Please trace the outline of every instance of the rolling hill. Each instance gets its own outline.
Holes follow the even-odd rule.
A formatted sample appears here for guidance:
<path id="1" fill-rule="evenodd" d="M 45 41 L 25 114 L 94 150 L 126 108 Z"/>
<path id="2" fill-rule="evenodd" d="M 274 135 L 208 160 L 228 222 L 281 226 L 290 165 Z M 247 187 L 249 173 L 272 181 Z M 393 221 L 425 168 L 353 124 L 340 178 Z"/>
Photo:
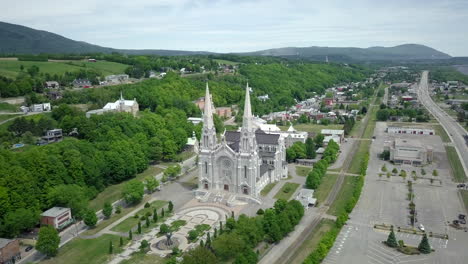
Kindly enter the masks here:
<path id="1" fill-rule="evenodd" d="M 81 41 L 77 41 L 46 31 L 38 30 L 23 26 L 2 22 L 0 22 L 0 54 L 27 54 L 50 53 L 93 53 L 97 52 L 106 53 L 117 52 L 127 54 L 154 55 L 163 55 L 167 56 L 182 55 L 205 54 L 216 54 L 211 52 L 201 51 L 193 51 L 171 50 L 149 49 L 138 50 L 126 49 L 115 49 L 91 44 Z M 340 47 L 289 47 L 234 54 L 243 55 L 278 56 L 283 57 L 306 59 L 323 61 L 327 55 L 330 61 L 352 62 L 373 61 L 400 61 L 431 60 L 448 59 L 452 56 L 423 45 L 413 44 L 405 44 L 392 47 L 372 47 L 368 48 Z"/>

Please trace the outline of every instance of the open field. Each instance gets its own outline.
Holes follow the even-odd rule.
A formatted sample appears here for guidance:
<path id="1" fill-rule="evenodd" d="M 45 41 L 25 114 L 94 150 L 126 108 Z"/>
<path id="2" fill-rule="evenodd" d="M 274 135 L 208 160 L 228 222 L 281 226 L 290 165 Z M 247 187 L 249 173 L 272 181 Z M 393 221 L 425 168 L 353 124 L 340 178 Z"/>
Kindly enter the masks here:
<path id="1" fill-rule="evenodd" d="M 448 143 L 451 142 L 451 141 L 447 133 L 444 128 L 440 125 L 434 125 L 433 127 L 435 131 L 436 135 L 439 135 L 444 143 Z"/>
<path id="2" fill-rule="evenodd" d="M 446 149 L 448 159 L 450 163 L 451 169 L 452 167 L 452 172 L 454 179 L 455 182 L 465 182 L 466 180 L 466 176 L 458 155 L 454 147 L 452 146 L 445 146 L 445 151 Z"/>
<path id="3" fill-rule="evenodd" d="M 314 197 L 316 198 L 319 205 L 326 200 L 327 197 L 334 185 L 338 177 L 338 174 L 326 174 L 322 179 L 322 181 L 318 188 L 316 189 L 314 193 Z"/>
<path id="4" fill-rule="evenodd" d="M 20 115 L 22 114 L 15 114 L 1 115 L 0 113 L 0 122 L 5 120 L 13 118 Z"/>
<path id="5" fill-rule="evenodd" d="M 363 138 L 370 139 L 373 135 L 374 129 L 376 125 L 376 115 L 378 108 L 377 106 L 371 106 L 369 110 L 369 120 L 367 125 L 364 131 Z"/>
<path id="6" fill-rule="evenodd" d="M 274 197 L 276 199 L 280 199 L 289 200 L 296 190 L 300 185 L 298 183 L 286 182 L 282 187 L 276 194 Z"/>
<path id="7" fill-rule="evenodd" d="M 299 248 L 293 258 L 291 259 L 290 263 L 295 264 L 301 264 L 310 253 L 314 251 L 317 247 L 320 240 L 324 234 L 328 231 L 332 229 L 335 224 L 334 221 L 327 219 L 322 219 L 318 225 L 312 231 L 305 241 Z"/>
<path id="8" fill-rule="evenodd" d="M 354 182 L 353 183 L 354 177 L 352 176 L 347 176 L 349 177 L 345 177 L 342 185 L 336 199 L 333 202 L 327 212 L 329 214 L 337 216 L 341 214 L 341 213 L 345 211 L 345 207 L 346 205 L 353 195 L 354 189 L 355 189 Z"/>
<path id="9" fill-rule="evenodd" d="M 308 174 L 312 169 L 312 167 L 298 166 L 296 166 L 296 174 L 299 176 L 306 177 Z"/>
<path id="10" fill-rule="evenodd" d="M 59 249 L 59 253 L 56 257 L 40 262 L 46 264 L 60 264 L 64 263 L 71 264 L 80 264 L 84 263 L 89 264 L 99 264 L 107 262 L 109 258 L 109 241 L 112 241 L 114 249 L 114 253 L 117 253 L 121 251 L 119 247 L 119 241 L 120 237 L 115 235 L 105 234 L 98 238 L 92 239 L 85 239 L 77 238 L 71 241 Z M 128 240 L 124 238 L 124 244 Z"/>
<path id="11" fill-rule="evenodd" d="M 17 105 L 13 105 L 9 103 L 1 102 L 0 105 L 0 111 L 15 112 L 16 112 L 20 109 L 19 108 Z"/>
<path id="12" fill-rule="evenodd" d="M 272 182 L 274 183 L 270 183 L 265 186 L 261 191 L 260 194 L 263 196 L 269 195 L 268 194 L 274 187 L 278 182 Z"/>
<path id="13" fill-rule="evenodd" d="M 358 149 L 356 153 L 354 153 L 351 163 L 351 164 L 347 172 L 349 173 L 358 174 L 360 173 L 360 169 L 361 163 L 366 154 L 369 150 L 369 145 L 370 147 L 371 141 L 369 140 L 362 140 L 364 141 L 360 141 L 356 144 L 359 144 Z M 374 125 L 375 127 L 375 123 L 374 121 Z"/>
<path id="14" fill-rule="evenodd" d="M 166 263 L 168 259 L 164 259 L 158 256 L 151 254 L 140 253 L 138 252 L 139 253 L 134 253 L 130 259 L 120 262 L 120 264 L 159 264 Z"/>
<path id="15" fill-rule="evenodd" d="M 237 65 L 241 63 L 232 61 L 227 60 L 219 59 L 214 59 L 214 61 L 218 62 L 220 64 L 233 65 Z"/>
<path id="16" fill-rule="evenodd" d="M 339 124 L 322 125 L 318 124 L 296 124 L 295 126 L 294 124 L 294 128 L 299 131 L 311 132 L 316 134 L 320 133 L 322 129 L 343 129 L 343 125 Z M 278 126 L 282 131 L 286 131 L 289 127 L 290 126 Z"/>
<path id="17" fill-rule="evenodd" d="M 136 218 L 132 216 L 131 216 L 120 223 L 111 229 L 112 231 L 121 232 L 127 232 L 134 227 L 138 225 L 140 218 Z M 137 215 L 140 217 L 144 215 L 148 212 L 152 213 L 154 209 L 158 209 L 158 214 L 160 217 L 160 211 L 159 209 L 165 206 L 168 202 L 166 201 L 161 200 L 157 200 L 157 201 L 152 202 L 150 207 L 148 208 L 144 208 L 138 211 L 135 215 Z"/>
<path id="18" fill-rule="evenodd" d="M 104 189 L 104 191 L 100 192 L 96 198 L 90 201 L 89 207 L 97 211 L 103 209 L 104 203 L 108 202 L 112 203 L 120 199 L 123 188 L 127 181 L 125 181 L 118 184 L 112 185 Z M 142 181 L 147 177 L 156 175 L 163 171 L 163 170 L 157 167 L 150 166 L 148 169 L 141 173 L 136 175 L 135 179 Z"/>
<path id="19" fill-rule="evenodd" d="M 11 78 L 15 78 L 21 71 L 19 66 L 23 65 L 25 69 L 33 65 L 39 66 L 40 73 L 59 74 L 63 74 L 68 71 L 69 72 L 77 71 L 81 69 L 94 69 L 100 71 L 103 75 L 107 75 L 123 73 L 128 66 L 124 64 L 112 62 L 104 61 L 93 62 L 81 61 L 74 61 L 52 62 L 28 61 L 0 60 L 0 75 L 2 75 Z"/>
<path id="20" fill-rule="evenodd" d="M 460 190 L 460 193 L 462 197 L 465 208 L 465 209 L 468 213 L 468 190 Z"/>

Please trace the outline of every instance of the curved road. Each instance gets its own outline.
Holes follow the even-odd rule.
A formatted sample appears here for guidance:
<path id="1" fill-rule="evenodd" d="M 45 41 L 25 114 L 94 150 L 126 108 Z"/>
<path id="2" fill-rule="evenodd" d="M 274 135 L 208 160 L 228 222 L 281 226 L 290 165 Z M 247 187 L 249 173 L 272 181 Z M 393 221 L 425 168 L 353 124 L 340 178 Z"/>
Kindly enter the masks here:
<path id="1" fill-rule="evenodd" d="M 468 175 L 468 148 L 465 142 L 464 135 L 467 135 L 467 131 L 433 101 L 429 94 L 428 75 L 428 71 L 423 71 L 420 82 L 418 92 L 418 96 L 420 101 L 428 110 L 439 122 L 447 132 L 453 144 L 457 151 L 459 157 L 464 169 L 466 175 Z"/>

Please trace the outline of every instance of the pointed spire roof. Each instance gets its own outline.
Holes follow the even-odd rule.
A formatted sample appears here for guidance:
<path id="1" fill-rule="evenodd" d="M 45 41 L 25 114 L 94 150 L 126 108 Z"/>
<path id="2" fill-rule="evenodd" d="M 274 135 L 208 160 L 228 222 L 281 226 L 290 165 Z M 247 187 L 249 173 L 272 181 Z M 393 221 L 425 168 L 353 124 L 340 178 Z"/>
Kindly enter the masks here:
<path id="1" fill-rule="evenodd" d="M 209 91 L 208 81 L 206 84 L 206 89 L 204 105 L 204 112 L 203 117 L 204 127 L 206 127 L 210 129 L 214 127 L 213 120 L 213 115 L 211 97 Z"/>
<path id="2" fill-rule="evenodd" d="M 121 90 L 120 95 L 120 100 L 123 101 L 124 100 L 123 95 Z"/>
<path id="3" fill-rule="evenodd" d="M 246 89 L 245 102 L 244 106 L 243 121 L 243 128 L 247 129 L 250 131 L 252 128 L 252 115 L 250 99 L 250 89 L 247 81 Z"/>

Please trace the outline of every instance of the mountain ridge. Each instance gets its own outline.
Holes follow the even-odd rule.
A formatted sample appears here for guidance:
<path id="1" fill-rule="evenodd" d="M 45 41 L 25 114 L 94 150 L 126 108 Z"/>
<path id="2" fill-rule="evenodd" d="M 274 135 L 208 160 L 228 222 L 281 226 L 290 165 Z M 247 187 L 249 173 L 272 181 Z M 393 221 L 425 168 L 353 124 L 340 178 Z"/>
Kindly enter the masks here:
<path id="1" fill-rule="evenodd" d="M 91 44 L 83 41 L 76 41 L 48 31 L 34 29 L 29 27 L 4 22 L 0 22 L 0 54 L 24 54 L 57 53 L 77 54 L 82 53 L 109 53 L 116 52 L 133 55 L 161 55 L 170 56 L 203 54 L 201 55 L 216 54 L 222 54 L 213 52 L 203 51 L 168 50 L 162 49 L 118 49 Z M 327 56 L 331 61 L 362 61 L 429 60 L 448 59 L 453 57 L 449 55 L 427 46 L 418 44 L 404 44 L 391 47 L 374 46 L 368 48 L 346 47 L 322 47 L 318 46 L 302 47 L 291 47 L 275 48 L 250 52 L 237 52 L 228 54 L 246 55 L 286 57 L 316 60 L 325 60 Z"/>

